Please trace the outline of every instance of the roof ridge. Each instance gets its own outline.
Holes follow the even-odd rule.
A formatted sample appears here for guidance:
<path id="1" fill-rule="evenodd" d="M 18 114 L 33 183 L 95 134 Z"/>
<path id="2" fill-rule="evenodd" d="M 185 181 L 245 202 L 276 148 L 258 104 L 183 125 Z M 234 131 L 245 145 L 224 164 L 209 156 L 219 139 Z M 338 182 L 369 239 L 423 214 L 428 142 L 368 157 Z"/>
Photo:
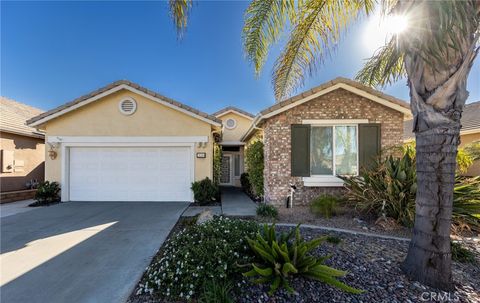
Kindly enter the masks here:
<path id="1" fill-rule="evenodd" d="M 109 90 L 121 85 L 126 85 L 130 87 L 141 91 L 153 97 L 161 99 L 166 102 L 177 107 L 188 111 L 194 114 L 212 121 L 217 123 L 221 123 L 221 120 L 214 116 L 196 109 L 190 106 L 160 94 L 129 80 L 123 79 L 121 80 L 117 80 L 97 89 L 90 92 L 73 100 L 48 111 L 27 120 L 27 124 L 31 124 L 49 116 L 56 113 L 68 108 L 74 105 L 96 96 Z"/>
<path id="2" fill-rule="evenodd" d="M 221 114 L 230 110 L 233 110 L 245 115 L 250 116 L 248 117 L 254 118 L 255 116 L 255 115 L 238 107 L 230 105 L 229 105 L 211 114 L 214 116 L 217 116 Z"/>

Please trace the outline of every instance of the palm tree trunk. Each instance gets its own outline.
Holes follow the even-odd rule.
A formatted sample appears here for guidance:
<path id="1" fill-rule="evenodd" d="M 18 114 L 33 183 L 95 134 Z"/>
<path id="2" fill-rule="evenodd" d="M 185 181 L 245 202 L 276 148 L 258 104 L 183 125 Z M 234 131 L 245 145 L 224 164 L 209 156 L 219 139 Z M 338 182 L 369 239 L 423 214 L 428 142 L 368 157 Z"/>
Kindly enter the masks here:
<path id="1" fill-rule="evenodd" d="M 467 45 L 466 49 L 454 57 L 446 57 L 447 65 L 443 68 L 438 66 L 430 67 L 419 57 L 408 53 L 405 57 L 405 66 L 409 79 L 412 112 L 414 117 L 414 131 L 416 135 L 417 167 L 417 180 L 416 213 L 413 235 L 407 256 L 400 268 L 411 278 L 427 285 L 444 290 L 452 290 L 451 256 L 450 235 L 457 148 L 459 144 L 460 120 L 464 105 L 468 95 L 466 88 L 467 78 L 473 61 L 476 55 L 475 40 L 472 45 Z"/>

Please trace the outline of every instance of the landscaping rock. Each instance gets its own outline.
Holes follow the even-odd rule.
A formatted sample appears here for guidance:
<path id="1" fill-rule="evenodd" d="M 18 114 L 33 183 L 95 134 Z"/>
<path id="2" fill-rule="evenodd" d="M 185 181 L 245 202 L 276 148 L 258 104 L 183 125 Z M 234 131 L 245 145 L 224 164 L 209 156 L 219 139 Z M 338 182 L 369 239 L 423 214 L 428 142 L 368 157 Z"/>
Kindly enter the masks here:
<path id="1" fill-rule="evenodd" d="M 213 219 L 213 215 L 212 211 L 208 210 L 205 210 L 200 213 L 197 219 L 196 224 L 202 224 L 208 221 Z"/>

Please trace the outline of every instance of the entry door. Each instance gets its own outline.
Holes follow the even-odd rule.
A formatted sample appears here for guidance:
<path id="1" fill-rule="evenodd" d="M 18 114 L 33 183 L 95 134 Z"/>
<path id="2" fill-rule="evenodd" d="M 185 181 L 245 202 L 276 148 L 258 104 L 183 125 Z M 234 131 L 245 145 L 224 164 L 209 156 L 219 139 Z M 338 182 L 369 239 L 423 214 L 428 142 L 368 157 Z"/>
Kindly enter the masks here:
<path id="1" fill-rule="evenodd" d="M 192 154 L 189 147 L 73 147 L 70 151 L 70 201 L 191 201 L 192 164 Z"/>
<path id="2" fill-rule="evenodd" d="M 221 173 L 220 184 L 223 185 L 231 185 L 233 184 L 232 179 L 232 155 L 228 154 L 223 154 L 222 157 L 221 169 Z"/>

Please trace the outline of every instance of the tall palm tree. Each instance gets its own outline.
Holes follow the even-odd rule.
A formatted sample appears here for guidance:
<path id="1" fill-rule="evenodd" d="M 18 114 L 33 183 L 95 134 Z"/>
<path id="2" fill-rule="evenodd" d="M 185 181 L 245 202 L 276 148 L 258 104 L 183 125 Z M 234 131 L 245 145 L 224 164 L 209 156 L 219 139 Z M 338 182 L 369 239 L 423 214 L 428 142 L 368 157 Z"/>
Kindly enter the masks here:
<path id="1" fill-rule="evenodd" d="M 379 0 L 384 15 L 395 15 L 407 17 L 409 21 L 408 29 L 405 34 L 396 34 L 369 59 L 357 75 L 358 80 L 370 86 L 383 86 L 407 76 L 410 93 L 417 153 L 417 180 L 416 215 L 413 236 L 407 256 L 401 267 L 408 276 L 425 284 L 446 290 L 452 290 L 450 233 L 453 191 L 457 148 L 459 143 L 460 119 L 468 93 L 466 89 L 467 77 L 479 49 L 480 19 L 480 2 L 475 0 L 451 1 L 389 0 Z M 246 11 L 243 33 L 244 48 L 248 59 L 253 63 L 256 73 L 260 72 L 266 60 L 271 45 L 276 42 L 284 31 L 289 31 L 289 38 L 283 51 L 275 63 L 272 74 L 272 81 L 276 98 L 280 101 L 291 94 L 297 88 L 302 85 L 306 74 L 312 74 L 335 49 L 336 44 L 350 25 L 362 15 L 372 15 L 377 0 L 253 0 Z M 186 26 L 185 14 L 175 15 L 176 24 Z M 183 3 L 182 7 L 191 7 Z"/>

